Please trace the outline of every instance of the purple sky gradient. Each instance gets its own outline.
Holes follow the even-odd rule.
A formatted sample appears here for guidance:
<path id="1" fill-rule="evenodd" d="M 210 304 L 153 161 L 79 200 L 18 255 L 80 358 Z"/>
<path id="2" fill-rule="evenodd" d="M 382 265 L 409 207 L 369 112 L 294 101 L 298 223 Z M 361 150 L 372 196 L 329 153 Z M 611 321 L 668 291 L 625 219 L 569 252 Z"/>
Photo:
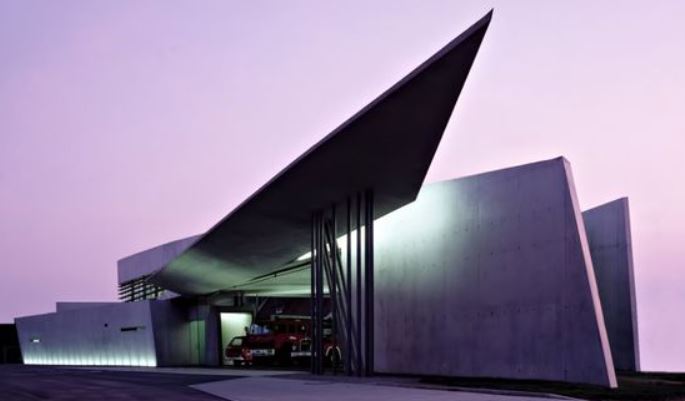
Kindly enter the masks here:
<path id="1" fill-rule="evenodd" d="M 0 0 L 0 321 L 53 310 L 55 301 L 112 300 L 116 297 L 116 259 L 152 246 L 206 230 L 288 163 L 493 7 L 494 19 L 430 171 L 428 182 L 564 155 L 571 161 L 583 209 L 626 195 L 631 201 L 641 347 L 644 368 L 650 370 L 685 370 L 685 270 L 681 267 L 685 256 L 685 169 L 681 160 L 685 143 L 685 24 L 685 2 L 577 1 L 572 2 L 450 1 L 302 2 L 48 1 Z"/>

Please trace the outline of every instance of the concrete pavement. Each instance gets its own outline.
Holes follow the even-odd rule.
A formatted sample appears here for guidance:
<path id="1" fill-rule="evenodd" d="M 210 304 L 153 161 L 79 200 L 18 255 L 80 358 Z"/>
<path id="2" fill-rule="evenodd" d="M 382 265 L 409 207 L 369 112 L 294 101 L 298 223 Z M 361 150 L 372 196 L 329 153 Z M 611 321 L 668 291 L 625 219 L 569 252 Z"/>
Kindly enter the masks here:
<path id="1" fill-rule="evenodd" d="M 141 400 L 154 401 L 221 401 L 221 399 L 188 387 L 189 385 L 216 380 L 217 375 L 194 375 L 159 373 L 153 371 L 141 372 L 104 370 L 100 368 L 79 369 L 39 366 L 13 365 L 0 365 L 0 401 L 30 401 L 47 400 L 60 401 L 64 400 L 85 401 L 137 401 Z"/>
<path id="2" fill-rule="evenodd" d="M 550 398 L 535 396 L 521 396 L 455 391 L 434 390 L 396 386 L 334 381 L 268 377 L 250 377 L 245 378 L 192 385 L 190 387 L 227 400 L 237 401 L 383 401 L 387 400 L 398 401 L 525 401 L 558 400 L 558 398 Z"/>

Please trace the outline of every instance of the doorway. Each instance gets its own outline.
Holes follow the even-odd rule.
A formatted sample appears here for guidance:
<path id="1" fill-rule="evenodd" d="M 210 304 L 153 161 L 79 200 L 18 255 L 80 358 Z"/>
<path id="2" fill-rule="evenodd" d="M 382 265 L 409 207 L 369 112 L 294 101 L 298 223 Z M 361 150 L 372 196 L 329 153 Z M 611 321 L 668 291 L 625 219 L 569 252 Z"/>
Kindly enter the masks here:
<path id="1" fill-rule="evenodd" d="M 243 312 L 220 312 L 220 324 L 221 346 L 222 363 L 224 366 L 234 364 L 227 357 L 225 351 L 231 341 L 234 337 L 243 336 L 246 334 L 246 328 L 249 328 L 252 323 L 253 318 L 251 313 Z"/>

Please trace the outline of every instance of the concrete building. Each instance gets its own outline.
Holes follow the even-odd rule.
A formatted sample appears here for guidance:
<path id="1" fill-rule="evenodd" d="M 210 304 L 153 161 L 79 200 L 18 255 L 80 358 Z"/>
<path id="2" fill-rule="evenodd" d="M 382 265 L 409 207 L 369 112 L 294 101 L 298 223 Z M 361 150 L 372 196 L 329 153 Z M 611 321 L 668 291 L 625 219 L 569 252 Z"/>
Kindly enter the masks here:
<path id="1" fill-rule="evenodd" d="M 308 316 L 312 374 L 324 372 L 325 331 L 339 349 L 347 374 L 384 373 L 542 379 L 616 386 L 614 354 L 624 368 L 638 368 L 634 289 L 627 209 L 621 220 L 605 210 L 587 213 L 588 231 L 579 208 L 569 164 L 561 158 L 425 186 L 423 181 L 492 18 L 488 14 L 301 156 L 204 234 L 176 241 L 119 260 L 120 303 L 90 304 L 59 304 L 55 313 L 15 319 L 25 363 L 95 365 L 221 365 L 226 344 L 262 315 L 287 315 L 290 308 Z M 264 308 L 265 302 L 278 300 L 280 308 Z M 606 233 L 624 233 L 609 244 Z M 593 261 L 601 266 L 599 279 Z M 631 365 L 630 346 L 635 357 Z"/>
<path id="2" fill-rule="evenodd" d="M 375 355 L 377 373 L 543 379 L 615 385 L 613 361 L 637 360 L 635 307 L 627 200 L 622 199 L 580 214 L 568 161 L 560 158 L 423 186 L 415 202 L 377 220 Z M 250 324 L 255 314 L 254 293 L 243 293 L 249 300 L 241 307 L 230 291 L 203 296 L 182 297 L 165 290 L 147 291 L 148 299 L 125 290 L 120 295 L 129 303 L 58 303 L 56 313 L 16 319 L 26 363 L 94 365 L 150 365 L 154 366 L 219 365 L 226 341 Z M 197 239 L 197 235 L 141 252 L 118 261 L 120 289 L 160 269 Z M 300 270 L 284 277 L 275 277 L 265 286 L 274 296 L 281 280 L 288 295 L 308 296 L 308 275 Z M 619 369 L 637 370 L 639 365 L 620 365 Z M 243 317 L 236 325 L 229 320 Z"/>

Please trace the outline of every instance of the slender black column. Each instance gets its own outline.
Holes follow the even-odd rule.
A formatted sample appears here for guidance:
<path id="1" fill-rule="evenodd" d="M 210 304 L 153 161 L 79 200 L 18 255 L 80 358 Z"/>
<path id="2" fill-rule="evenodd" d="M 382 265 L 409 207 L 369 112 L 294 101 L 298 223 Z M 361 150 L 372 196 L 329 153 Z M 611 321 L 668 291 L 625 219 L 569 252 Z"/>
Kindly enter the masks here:
<path id="1" fill-rule="evenodd" d="M 338 269 L 337 262 L 338 258 L 337 237 L 336 205 L 334 203 L 331 208 L 331 231 L 329 248 L 331 264 L 331 279 L 329 283 L 329 296 L 331 300 L 332 324 L 332 355 L 331 353 L 332 368 L 334 375 L 337 371 L 337 367 L 335 361 L 335 355 L 338 338 L 338 307 L 337 292 L 338 280 L 337 273 Z"/>
<path id="2" fill-rule="evenodd" d="M 356 257 L 357 255 L 356 288 L 356 311 L 357 331 L 356 336 L 357 344 L 356 367 L 358 376 L 362 375 L 363 368 L 362 353 L 362 326 L 363 324 L 362 315 L 362 243 L 361 237 L 362 227 L 361 220 L 362 196 L 361 192 L 357 194 L 357 207 L 356 212 L 357 234 Z"/>
<path id="3" fill-rule="evenodd" d="M 347 253 L 346 268 L 346 275 L 347 285 L 345 293 L 347 309 L 347 315 L 345 355 L 345 372 L 348 376 L 352 374 L 352 369 L 351 365 L 352 359 L 351 357 L 352 353 L 352 310 L 351 297 L 352 273 L 351 262 L 352 264 L 351 247 L 351 200 L 348 196 L 347 201 L 346 230 L 346 239 L 347 243 L 346 249 Z"/>
<path id="4" fill-rule="evenodd" d="M 324 286 L 328 287 L 332 319 L 331 323 L 334 352 L 340 347 L 343 351 L 345 370 L 346 374 L 369 375 L 373 374 L 373 321 L 374 317 L 373 256 L 373 192 L 369 190 L 356 193 L 356 270 L 354 266 L 352 230 L 354 198 L 347 197 L 346 234 L 347 248 L 346 263 L 337 245 L 337 213 L 336 204 L 332 205 L 330 210 L 319 211 L 312 214 L 311 241 L 311 270 L 310 275 L 312 338 L 311 370 L 313 374 L 323 374 L 325 357 L 324 342 L 324 305 L 326 297 Z"/>
<path id="5" fill-rule="evenodd" d="M 316 228 L 316 219 L 315 215 L 312 215 L 311 224 L 310 271 L 310 339 L 311 339 L 310 346 L 310 370 L 312 374 L 316 374 L 315 367 L 315 356 L 314 352 L 315 346 L 316 308 L 316 293 L 315 289 L 316 279 L 316 263 L 315 250 Z"/>
<path id="6" fill-rule="evenodd" d="M 365 322 L 366 335 L 365 342 L 365 352 L 366 356 L 365 371 L 367 376 L 372 375 L 374 370 L 374 243 L 373 239 L 374 199 L 372 190 L 367 190 L 365 198 L 365 276 L 365 303 L 366 307 Z"/>
<path id="7" fill-rule="evenodd" d="M 324 230 L 323 213 L 319 213 L 317 220 L 317 238 L 318 236 L 317 262 L 317 331 L 316 335 L 317 339 L 317 348 L 316 352 L 317 364 L 317 374 L 323 374 L 323 327 L 324 313 L 323 309 L 324 305 L 324 293 L 323 288 L 324 278 L 323 276 L 325 248 L 324 239 Z"/>

